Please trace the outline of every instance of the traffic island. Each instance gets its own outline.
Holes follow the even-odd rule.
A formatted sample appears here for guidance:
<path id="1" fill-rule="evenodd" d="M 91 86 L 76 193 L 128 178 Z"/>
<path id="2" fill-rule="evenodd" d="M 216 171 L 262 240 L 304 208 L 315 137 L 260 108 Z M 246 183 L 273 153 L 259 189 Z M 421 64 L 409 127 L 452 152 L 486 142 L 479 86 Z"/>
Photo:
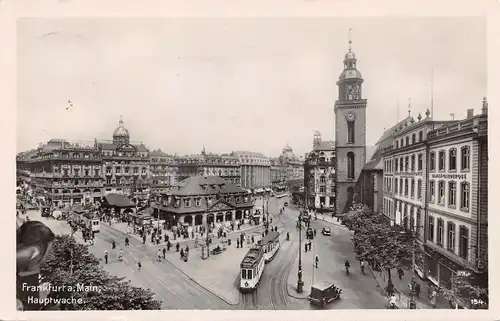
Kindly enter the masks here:
<path id="1" fill-rule="evenodd" d="M 236 248 L 236 239 L 233 237 L 231 244 L 225 246 L 215 239 L 208 249 L 205 247 L 199 247 L 194 249 L 190 249 L 187 262 L 182 261 L 178 252 L 167 252 L 167 261 L 201 286 L 213 293 L 231 305 L 238 305 L 240 296 L 238 285 L 240 270 L 240 264 L 249 249 L 249 245 L 246 241 L 243 248 Z M 219 254 L 213 255 L 213 250 L 219 246 L 222 250 Z M 255 241 L 260 240 L 259 234 L 253 232 Z M 211 253 L 207 256 L 207 250 Z"/>

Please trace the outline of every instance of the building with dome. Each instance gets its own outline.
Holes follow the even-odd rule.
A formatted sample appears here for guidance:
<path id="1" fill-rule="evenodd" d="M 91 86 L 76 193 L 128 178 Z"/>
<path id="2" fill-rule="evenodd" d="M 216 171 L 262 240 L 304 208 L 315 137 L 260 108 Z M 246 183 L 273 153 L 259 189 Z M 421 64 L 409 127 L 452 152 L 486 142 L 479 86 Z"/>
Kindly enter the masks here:
<path id="1" fill-rule="evenodd" d="M 95 144 L 102 159 L 103 184 L 104 186 L 103 195 L 114 193 L 130 195 L 137 198 L 149 198 L 151 181 L 149 151 L 143 143 L 131 143 L 129 131 L 124 126 L 124 121 L 120 119 L 118 126 L 113 133 L 112 141 L 104 140 L 95 140 Z"/>
<path id="2" fill-rule="evenodd" d="M 271 183 L 274 189 L 283 189 L 285 185 L 298 185 L 302 186 L 303 182 L 304 174 L 304 167 L 303 169 L 304 162 L 302 158 L 297 157 L 294 153 L 292 148 L 287 144 L 282 150 L 282 152 L 278 158 L 270 159 L 271 167 L 270 171 L 271 177 Z"/>

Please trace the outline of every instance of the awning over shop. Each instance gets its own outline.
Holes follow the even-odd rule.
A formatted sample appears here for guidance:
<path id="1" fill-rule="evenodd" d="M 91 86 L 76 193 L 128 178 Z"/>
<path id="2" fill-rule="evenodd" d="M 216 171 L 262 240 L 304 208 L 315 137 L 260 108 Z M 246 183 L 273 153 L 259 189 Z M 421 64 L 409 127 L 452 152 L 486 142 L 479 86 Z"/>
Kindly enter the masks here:
<path id="1" fill-rule="evenodd" d="M 137 205 L 131 201 L 127 196 L 119 194 L 109 194 L 105 196 L 104 196 L 102 200 L 102 205 L 112 207 L 129 208 L 134 207 Z"/>

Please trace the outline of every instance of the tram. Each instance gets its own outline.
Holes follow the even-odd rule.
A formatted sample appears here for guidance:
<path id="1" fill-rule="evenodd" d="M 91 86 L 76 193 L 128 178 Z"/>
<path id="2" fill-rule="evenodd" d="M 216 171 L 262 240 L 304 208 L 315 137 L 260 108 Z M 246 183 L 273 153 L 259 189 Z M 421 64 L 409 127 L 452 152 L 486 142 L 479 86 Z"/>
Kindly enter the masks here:
<path id="1" fill-rule="evenodd" d="M 263 248 L 261 246 L 257 246 L 250 249 L 245 256 L 242 261 L 240 265 L 240 292 L 249 292 L 254 290 L 258 287 L 260 279 L 264 270 L 265 265 L 264 252 Z"/>
<path id="2" fill-rule="evenodd" d="M 262 239 L 259 242 L 264 251 L 264 259 L 267 264 L 269 262 L 273 259 L 280 247 L 280 238 L 279 240 L 280 233 L 272 231 L 271 231 Z"/>

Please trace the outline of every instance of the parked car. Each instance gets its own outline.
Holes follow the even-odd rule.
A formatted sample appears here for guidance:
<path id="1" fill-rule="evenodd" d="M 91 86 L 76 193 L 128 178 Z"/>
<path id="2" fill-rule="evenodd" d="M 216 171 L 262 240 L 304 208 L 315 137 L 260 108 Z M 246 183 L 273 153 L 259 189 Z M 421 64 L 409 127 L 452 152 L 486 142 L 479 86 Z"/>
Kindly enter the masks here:
<path id="1" fill-rule="evenodd" d="M 322 234 L 326 236 L 331 236 L 331 228 L 329 227 L 324 227 L 322 230 Z"/>

